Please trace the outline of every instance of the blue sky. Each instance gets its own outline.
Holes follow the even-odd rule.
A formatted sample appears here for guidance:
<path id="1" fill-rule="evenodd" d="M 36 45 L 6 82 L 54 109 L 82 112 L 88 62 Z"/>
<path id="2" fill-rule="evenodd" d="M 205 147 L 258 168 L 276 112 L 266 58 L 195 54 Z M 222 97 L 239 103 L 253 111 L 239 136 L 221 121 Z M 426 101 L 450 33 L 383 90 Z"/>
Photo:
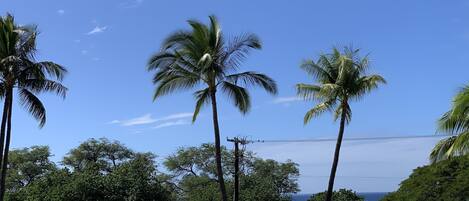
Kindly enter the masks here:
<path id="1" fill-rule="evenodd" d="M 19 107 L 14 108 L 13 148 L 35 145 L 50 145 L 57 161 L 71 148 L 91 137 L 105 137 L 118 140 L 138 151 L 151 151 L 163 157 L 175 151 L 178 147 L 194 145 L 213 141 L 210 110 L 205 109 L 195 125 L 190 125 L 188 115 L 193 111 L 194 101 L 190 93 L 180 93 L 152 102 L 151 74 L 145 71 L 145 64 L 151 54 L 158 50 L 162 39 L 173 31 L 187 27 L 186 19 L 197 19 L 207 22 L 207 15 L 214 14 L 218 16 L 225 34 L 229 36 L 249 32 L 259 35 L 264 45 L 263 49 L 250 55 L 243 69 L 260 71 L 273 77 L 279 84 L 280 94 L 275 98 L 259 90 L 252 90 L 253 108 L 247 116 L 242 116 L 224 99 L 219 103 L 222 138 L 238 135 L 248 136 L 253 139 L 277 139 L 334 138 L 337 132 L 337 126 L 327 114 L 304 126 L 302 120 L 304 113 L 314 103 L 305 103 L 295 99 L 294 85 L 299 82 L 314 82 L 297 67 L 303 59 L 315 58 L 319 53 L 329 51 L 331 47 L 352 44 L 370 55 L 374 72 L 381 73 L 389 83 L 357 103 L 353 103 L 353 119 L 346 131 L 346 137 L 426 135 L 435 134 L 435 120 L 449 108 L 451 98 L 459 88 L 468 82 L 469 64 L 469 2 L 461 0 L 449 1 L 375 1 L 369 0 L 347 1 L 221 1 L 216 3 L 206 0 L 190 1 L 110 0 L 93 1 L 89 0 L 73 1 L 45 0 L 41 1 L 3 0 L 0 13 L 12 12 L 20 24 L 37 24 L 41 33 L 38 40 L 39 60 L 52 60 L 67 67 L 70 72 L 65 81 L 70 90 L 66 100 L 47 95 L 42 96 L 48 112 L 48 124 L 40 131 L 33 119 Z M 390 191 L 417 166 L 427 163 L 427 153 L 436 140 L 408 140 L 396 142 L 369 142 L 350 145 L 346 144 L 343 159 L 357 162 L 368 171 L 352 172 L 355 163 L 343 162 L 339 168 L 338 186 L 346 186 L 359 191 Z M 312 176 L 327 176 L 333 144 L 328 143 L 299 145 L 286 143 L 282 149 L 274 149 L 277 145 L 262 144 L 250 146 L 262 156 L 283 160 L 287 158 L 297 159 L 302 167 L 301 186 L 304 192 L 314 192 L 325 188 L 325 182 Z M 339 178 L 373 177 L 372 173 L 390 174 L 389 178 L 363 181 Z M 328 167 L 320 169 L 310 164 L 321 164 Z M 370 156 L 386 156 L 387 160 Z M 365 157 L 369 151 L 372 155 Z"/>

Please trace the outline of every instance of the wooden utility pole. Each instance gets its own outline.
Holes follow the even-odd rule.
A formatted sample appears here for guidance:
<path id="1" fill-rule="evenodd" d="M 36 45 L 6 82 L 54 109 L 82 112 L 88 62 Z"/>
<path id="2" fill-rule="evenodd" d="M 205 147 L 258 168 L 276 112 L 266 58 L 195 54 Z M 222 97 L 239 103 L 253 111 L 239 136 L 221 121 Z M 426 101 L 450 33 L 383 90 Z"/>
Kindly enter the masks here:
<path id="1" fill-rule="evenodd" d="M 234 164 L 235 168 L 234 177 L 234 201 L 239 201 L 239 160 L 240 156 L 239 149 L 239 144 L 245 145 L 248 142 L 244 139 L 240 139 L 237 137 L 231 139 L 227 139 L 228 142 L 233 142 L 235 147 L 234 152 L 235 159 Z"/>

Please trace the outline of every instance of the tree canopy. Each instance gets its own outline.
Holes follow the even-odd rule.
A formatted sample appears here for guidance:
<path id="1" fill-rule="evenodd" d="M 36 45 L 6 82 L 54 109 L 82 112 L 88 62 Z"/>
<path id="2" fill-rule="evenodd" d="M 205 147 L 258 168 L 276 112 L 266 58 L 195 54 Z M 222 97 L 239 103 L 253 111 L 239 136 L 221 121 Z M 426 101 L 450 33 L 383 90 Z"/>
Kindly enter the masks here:
<path id="1" fill-rule="evenodd" d="M 339 189 L 339 191 L 334 191 L 332 195 L 332 199 L 335 201 L 364 201 L 364 198 L 359 196 L 354 192 L 351 190 L 343 189 Z M 315 194 L 308 199 L 308 201 L 324 201 L 326 196 L 326 193 L 328 192 L 323 192 Z"/>
<path id="2" fill-rule="evenodd" d="M 38 146 L 11 151 L 10 172 L 8 177 L 6 199 L 12 201 L 32 200 L 37 201 L 66 201 L 70 200 L 83 201 L 172 201 L 220 201 L 217 180 L 215 158 L 213 151 L 216 147 L 212 144 L 206 144 L 196 147 L 181 148 L 175 153 L 166 158 L 163 162 L 167 173 L 158 172 L 155 154 L 135 152 L 119 142 L 102 138 L 100 139 L 89 139 L 70 151 L 61 162 L 61 167 L 50 161 L 51 154 L 47 146 Z M 276 161 L 260 159 L 250 152 L 242 151 L 240 183 L 241 201 L 257 201 L 261 200 L 278 201 L 291 201 L 290 195 L 299 191 L 297 181 L 299 174 L 298 165 L 290 161 L 282 163 Z M 227 181 L 227 187 L 230 197 L 233 191 L 234 153 L 222 146 L 222 156 L 226 162 L 223 167 Z"/>
<path id="3" fill-rule="evenodd" d="M 170 172 L 167 176 L 175 186 L 174 189 L 182 200 L 191 201 L 195 201 L 218 200 L 217 178 L 215 174 L 215 160 L 213 155 L 214 145 L 210 144 L 204 144 L 199 147 L 195 147 L 181 148 L 174 154 L 170 156 L 164 161 L 164 165 Z M 299 191 L 297 180 L 299 174 L 298 165 L 290 161 L 283 163 L 271 160 L 266 160 L 255 157 L 253 153 L 249 152 L 243 152 L 240 164 L 240 200 L 251 201 L 267 200 L 272 201 L 285 201 L 290 200 L 290 195 Z M 228 188 L 229 195 L 232 196 L 234 165 L 233 167 L 234 154 L 222 146 L 222 156 L 225 162 L 223 167 Z"/>
<path id="4" fill-rule="evenodd" d="M 29 149 L 16 150 L 12 152 L 12 159 L 10 163 L 12 173 L 8 176 L 7 200 L 64 201 L 68 200 L 87 201 L 152 201 L 167 201 L 172 200 L 171 194 L 158 177 L 154 155 L 150 153 L 140 153 L 132 151 L 118 142 L 112 142 L 106 139 L 90 139 L 71 151 L 63 160 L 64 168 L 60 168 L 48 160 L 50 154 L 47 147 L 33 147 Z"/>
<path id="5" fill-rule="evenodd" d="M 413 200 L 418 201 L 422 200 L 429 201 L 465 201 L 469 196 L 469 168 L 469 159 L 466 155 L 460 157 L 456 157 L 426 166 L 415 169 L 408 179 L 404 180 L 400 185 L 399 189 L 395 192 L 391 193 L 384 198 L 383 201 L 406 201 Z"/>

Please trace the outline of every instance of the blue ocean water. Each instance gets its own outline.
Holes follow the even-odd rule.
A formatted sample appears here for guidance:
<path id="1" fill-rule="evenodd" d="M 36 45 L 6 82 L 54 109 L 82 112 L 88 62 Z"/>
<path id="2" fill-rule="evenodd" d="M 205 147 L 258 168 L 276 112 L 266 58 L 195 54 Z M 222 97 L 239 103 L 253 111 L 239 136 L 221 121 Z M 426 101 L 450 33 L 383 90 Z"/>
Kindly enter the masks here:
<path id="1" fill-rule="evenodd" d="M 359 195 L 365 198 L 365 201 L 378 201 L 386 195 L 388 193 L 380 192 L 376 192 L 374 193 L 358 193 Z M 307 201 L 311 194 L 305 194 L 301 195 L 294 195 L 293 197 L 293 201 Z"/>

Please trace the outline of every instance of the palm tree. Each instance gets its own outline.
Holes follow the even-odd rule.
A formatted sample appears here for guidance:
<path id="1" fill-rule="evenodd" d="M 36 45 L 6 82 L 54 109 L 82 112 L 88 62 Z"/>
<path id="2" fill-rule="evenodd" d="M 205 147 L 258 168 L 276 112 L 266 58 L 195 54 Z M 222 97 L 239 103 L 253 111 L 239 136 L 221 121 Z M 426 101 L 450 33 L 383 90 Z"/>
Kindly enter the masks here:
<path id="1" fill-rule="evenodd" d="M 4 104 L 0 134 L 0 149 L 2 153 L 0 156 L 1 165 L 0 188 L 0 200 L 3 200 L 5 191 L 5 184 L 8 160 L 8 155 L 11 136 L 13 103 L 15 91 L 18 94 L 21 105 L 25 107 L 32 116 L 39 121 L 39 127 L 43 127 L 46 122 L 46 111 L 44 105 L 36 95 L 43 92 L 53 92 L 65 98 L 67 88 L 60 83 L 66 73 L 66 69 L 59 65 L 49 61 L 39 62 L 35 61 L 37 31 L 35 26 L 20 26 L 16 25 L 13 17 L 9 14 L 5 17 L 0 17 L 0 95 L 4 100 Z"/>
<path id="2" fill-rule="evenodd" d="M 332 197 L 332 192 L 339 158 L 340 150 L 344 132 L 345 125 L 351 121 L 352 112 L 350 107 L 349 102 L 353 100 L 360 100 L 366 94 L 378 87 L 378 84 L 385 83 L 384 78 L 378 75 L 365 75 L 369 66 L 368 57 L 359 57 L 359 49 L 354 49 L 350 47 L 346 47 L 342 53 L 337 48 L 333 48 L 332 53 L 328 54 L 321 54 L 316 62 L 309 60 L 302 63 L 301 68 L 317 80 L 318 84 L 305 84 L 301 83 L 296 85 L 298 95 L 307 100 L 315 100 L 321 102 L 308 111 L 303 119 L 306 125 L 312 118 L 317 116 L 326 111 L 333 111 L 335 115 L 335 120 L 340 119 L 340 125 L 329 182 L 327 195 L 325 200 L 330 201 Z"/>
<path id="3" fill-rule="evenodd" d="M 201 109 L 204 105 L 211 104 L 212 108 L 214 133 L 215 137 L 217 174 L 222 200 L 227 201 L 227 196 L 223 178 L 220 142 L 220 133 L 217 108 L 217 97 L 216 95 L 219 90 L 229 97 L 242 114 L 246 114 L 249 110 L 251 105 L 250 97 L 246 87 L 253 86 L 260 86 L 268 92 L 276 95 L 277 89 L 275 81 L 263 74 L 251 71 L 238 73 L 236 72 L 242 62 L 246 57 L 251 49 L 260 49 L 261 45 L 260 41 L 256 35 L 252 34 L 241 35 L 233 38 L 230 42 L 226 42 L 217 20 L 215 16 L 209 16 L 210 24 L 206 25 L 200 22 L 193 20 L 189 20 L 188 22 L 192 29 L 191 31 L 181 30 L 176 32 L 167 37 L 162 46 L 162 50 L 151 57 L 148 67 L 148 71 L 156 71 L 152 82 L 157 86 L 154 95 L 154 100 L 162 96 L 178 90 L 184 90 L 203 86 L 203 88 L 194 93 L 196 104 L 192 121 L 195 121 Z"/>
<path id="4" fill-rule="evenodd" d="M 442 140 L 435 146 L 430 155 L 430 159 L 431 163 L 433 163 L 469 153 L 469 85 L 462 88 L 454 98 L 451 109 L 447 112 L 439 119 L 438 124 L 438 131 L 452 135 L 452 136 Z"/>

